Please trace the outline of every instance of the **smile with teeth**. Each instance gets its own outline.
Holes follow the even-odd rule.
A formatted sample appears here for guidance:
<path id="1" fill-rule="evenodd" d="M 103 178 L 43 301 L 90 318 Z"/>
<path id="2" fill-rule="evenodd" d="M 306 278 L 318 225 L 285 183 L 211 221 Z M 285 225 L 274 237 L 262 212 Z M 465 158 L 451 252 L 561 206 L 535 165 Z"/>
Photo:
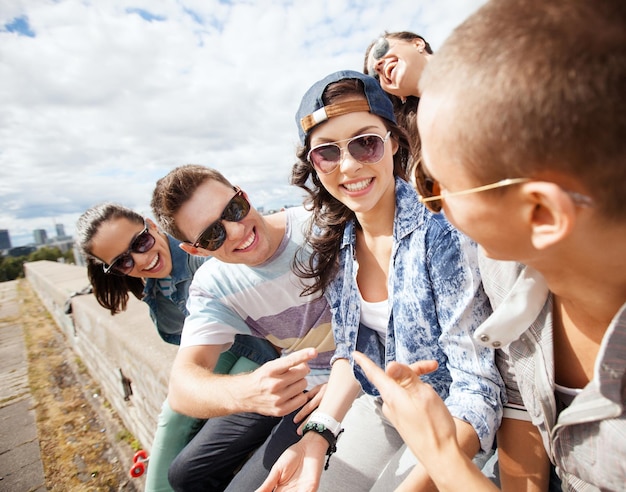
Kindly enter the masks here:
<path id="1" fill-rule="evenodd" d="M 371 183 L 373 178 L 368 179 L 357 182 L 351 183 L 344 183 L 343 185 L 348 191 L 353 192 L 360 191 L 368 187 L 370 183 Z"/>
<path id="2" fill-rule="evenodd" d="M 151 263 L 145 268 L 144 267 L 144 271 L 148 271 L 152 269 L 158 264 L 159 258 L 159 254 L 157 254 Z"/>
<path id="3" fill-rule="evenodd" d="M 256 237 L 254 230 L 253 230 L 245 241 L 245 242 L 239 245 L 240 246 L 235 249 L 239 250 L 243 250 L 249 247 L 254 241 Z"/>

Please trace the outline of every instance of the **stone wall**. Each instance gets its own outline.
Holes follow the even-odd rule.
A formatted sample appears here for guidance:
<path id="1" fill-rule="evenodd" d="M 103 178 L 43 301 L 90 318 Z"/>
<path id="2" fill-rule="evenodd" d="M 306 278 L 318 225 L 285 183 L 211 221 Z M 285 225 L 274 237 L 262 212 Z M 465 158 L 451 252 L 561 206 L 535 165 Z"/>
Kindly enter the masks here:
<path id="1" fill-rule="evenodd" d="M 89 285 L 85 267 L 47 261 L 25 263 L 24 268 L 27 279 L 65 335 L 68 344 L 80 358 L 92 377 L 100 386 L 102 392 L 123 421 L 128 430 L 138 439 L 146 450 L 150 450 L 160 408 L 166 396 L 169 373 L 177 347 L 163 342 L 160 338 L 150 318 L 147 305 L 131 296 L 127 310 L 114 316 L 107 310 L 99 305 L 92 294 L 75 296 L 71 300 L 72 314 L 65 314 L 65 304 L 72 293 L 81 290 Z"/>

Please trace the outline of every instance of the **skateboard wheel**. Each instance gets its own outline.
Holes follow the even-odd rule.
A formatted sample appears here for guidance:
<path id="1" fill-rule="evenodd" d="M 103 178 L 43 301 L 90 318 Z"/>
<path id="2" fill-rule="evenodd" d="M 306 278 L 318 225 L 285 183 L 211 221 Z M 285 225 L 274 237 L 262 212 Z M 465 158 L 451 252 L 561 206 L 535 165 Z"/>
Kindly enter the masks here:
<path id="1" fill-rule="evenodd" d="M 139 461 L 132 466 L 130 470 L 130 475 L 131 477 L 136 478 L 142 476 L 145 472 L 145 464 L 141 461 Z"/>
<path id="2" fill-rule="evenodd" d="M 138 461 L 142 461 L 147 460 L 148 456 L 148 452 L 142 449 L 141 449 L 134 454 L 133 459 L 133 463 L 137 463 Z"/>

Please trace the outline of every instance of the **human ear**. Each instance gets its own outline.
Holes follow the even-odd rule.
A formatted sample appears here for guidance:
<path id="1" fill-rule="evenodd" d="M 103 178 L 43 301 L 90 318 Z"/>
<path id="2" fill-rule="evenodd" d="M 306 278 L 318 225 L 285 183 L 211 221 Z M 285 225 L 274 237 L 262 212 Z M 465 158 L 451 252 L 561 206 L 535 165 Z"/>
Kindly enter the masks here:
<path id="1" fill-rule="evenodd" d="M 419 38 L 415 38 L 413 41 L 414 45 L 418 51 L 420 53 L 424 53 L 425 49 L 425 43 L 423 39 Z"/>
<path id="2" fill-rule="evenodd" d="M 179 245 L 180 248 L 188 254 L 195 256 L 200 256 L 205 257 L 210 255 L 207 250 L 200 248 L 194 247 L 194 246 L 190 244 L 185 242 L 181 242 Z"/>
<path id="3" fill-rule="evenodd" d="M 399 144 L 396 138 L 392 135 L 390 141 L 391 139 L 392 151 L 392 155 L 395 155 L 397 152 L 399 148 Z"/>
<path id="4" fill-rule="evenodd" d="M 572 232 L 576 219 L 576 207 L 571 197 L 559 185 L 549 182 L 533 181 L 521 186 L 527 201 L 531 206 L 529 210 L 528 218 L 531 234 L 531 242 L 537 250 L 545 250 L 561 242 Z"/>
<path id="5" fill-rule="evenodd" d="M 158 225 L 152 220 L 149 218 L 145 218 L 144 220 L 148 225 L 150 230 L 157 228 L 155 229 L 159 229 Z"/>

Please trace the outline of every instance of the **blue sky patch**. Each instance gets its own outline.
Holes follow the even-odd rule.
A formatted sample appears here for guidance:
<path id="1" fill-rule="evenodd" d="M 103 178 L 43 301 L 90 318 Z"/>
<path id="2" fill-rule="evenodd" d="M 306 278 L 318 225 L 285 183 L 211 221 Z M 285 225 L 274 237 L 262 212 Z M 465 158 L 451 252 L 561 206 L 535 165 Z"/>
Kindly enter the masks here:
<path id="1" fill-rule="evenodd" d="M 138 8 L 127 8 L 126 11 L 127 13 L 136 14 L 145 20 L 149 22 L 155 21 L 162 22 L 166 20 L 166 17 L 164 16 L 153 14 L 146 10 Z"/>
<path id="2" fill-rule="evenodd" d="M 2 30 L 10 32 L 14 32 L 20 35 L 35 38 L 35 32 L 31 28 L 29 24 L 27 16 L 15 17 L 11 22 L 4 25 Z"/>

